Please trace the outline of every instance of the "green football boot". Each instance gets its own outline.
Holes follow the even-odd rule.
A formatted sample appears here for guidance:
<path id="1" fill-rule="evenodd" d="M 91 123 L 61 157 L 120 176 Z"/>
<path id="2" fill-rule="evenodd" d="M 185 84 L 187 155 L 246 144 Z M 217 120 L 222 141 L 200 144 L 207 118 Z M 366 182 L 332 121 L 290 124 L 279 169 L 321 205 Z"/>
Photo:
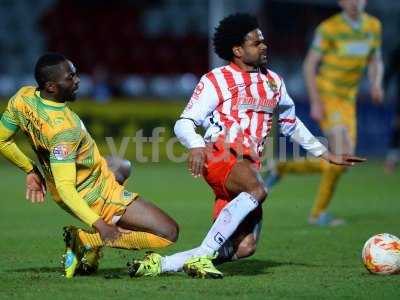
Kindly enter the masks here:
<path id="1" fill-rule="evenodd" d="M 195 278 L 212 279 L 223 279 L 223 273 L 221 272 L 213 265 L 212 260 L 216 258 L 216 256 L 203 256 L 199 257 L 194 257 L 186 261 L 182 269 L 190 276 Z"/>
<path id="2" fill-rule="evenodd" d="M 64 270 L 64 274 L 66 278 L 72 278 L 73 276 L 78 274 L 83 275 L 89 275 L 97 271 L 101 254 L 100 248 L 92 248 L 89 246 L 83 246 L 79 238 L 78 232 L 78 228 L 71 226 L 67 226 L 63 228 L 64 233 L 63 234 L 66 248 L 65 252 L 63 256 L 62 262 Z"/>
<path id="3" fill-rule="evenodd" d="M 153 277 L 157 276 L 161 274 L 161 255 L 158 254 L 153 252 L 147 252 L 143 259 L 141 260 L 135 260 L 131 263 L 133 264 L 128 263 L 128 272 L 131 278 L 132 277 Z"/>
<path id="4" fill-rule="evenodd" d="M 77 232 L 76 228 L 72 226 L 67 226 L 63 228 L 63 235 L 66 249 L 62 257 L 62 262 L 64 270 L 64 274 L 66 278 L 72 278 L 75 274 L 77 270 L 81 256 L 80 249 Z"/>
<path id="5" fill-rule="evenodd" d="M 78 266 L 76 273 L 80 274 L 81 275 L 90 275 L 97 272 L 99 264 L 99 261 L 101 257 L 101 248 L 92 248 L 84 246 L 83 249 L 83 254 Z"/>

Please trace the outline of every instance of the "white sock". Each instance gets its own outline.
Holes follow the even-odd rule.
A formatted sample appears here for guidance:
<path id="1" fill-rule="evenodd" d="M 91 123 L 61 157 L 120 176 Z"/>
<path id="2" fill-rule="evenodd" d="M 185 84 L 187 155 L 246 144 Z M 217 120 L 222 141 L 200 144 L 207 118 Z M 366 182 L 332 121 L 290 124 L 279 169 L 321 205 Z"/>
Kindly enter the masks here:
<path id="1" fill-rule="evenodd" d="M 199 248 L 195 248 L 190 250 L 182 252 L 177 253 L 169 256 L 162 257 L 161 260 L 161 270 L 163 273 L 168 272 L 177 272 L 181 271 L 185 262 L 189 259 L 195 256 L 199 256 L 200 250 L 199 252 Z"/>
<path id="2" fill-rule="evenodd" d="M 196 248 L 169 256 L 162 257 L 161 262 L 161 268 L 162 272 L 176 272 L 181 271 L 185 262 L 189 259 L 196 256 L 213 255 L 234 232 L 245 217 L 259 205 L 258 201 L 251 195 L 245 192 L 242 192 L 235 198 L 226 205 L 217 218 L 200 246 Z"/>
<path id="3" fill-rule="evenodd" d="M 199 248 L 203 249 L 204 255 L 213 255 L 235 231 L 239 225 L 247 215 L 259 205 L 258 201 L 253 196 L 246 192 L 242 192 L 225 206 L 215 221 Z"/>

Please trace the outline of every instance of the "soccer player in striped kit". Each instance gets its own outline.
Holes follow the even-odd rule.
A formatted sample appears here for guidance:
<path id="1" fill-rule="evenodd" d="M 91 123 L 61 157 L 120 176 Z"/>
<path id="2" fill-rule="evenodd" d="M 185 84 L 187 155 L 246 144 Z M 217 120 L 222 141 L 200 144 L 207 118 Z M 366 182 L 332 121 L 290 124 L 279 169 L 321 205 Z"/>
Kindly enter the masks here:
<path id="1" fill-rule="evenodd" d="M 188 167 L 192 175 L 196 177 L 203 176 L 215 193 L 214 223 L 200 246 L 191 250 L 164 257 L 154 253 L 147 254 L 143 260 L 135 260 L 129 270 L 131 276 L 155 276 L 164 272 L 175 272 L 183 270 L 193 277 L 208 278 L 220 278 L 224 275 L 212 265 L 215 259 L 221 262 L 247 257 L 254 253 L 260 232 L 262 212 L 261 205 L 267 196 L 260 174 L 260 159 L 264 144 L 271 128 L 272 116 L 275 111 L 279 111 L 279 121 L 282 133 L 290 137 L 314 155 L 332 163 L 342 165 L 350 165 L 363 160 L 356 157 L 333 155 L 310 133 L 300 120 L 296 118 L 294 104 L 287 92 L 282 78 L 272 71 L 265 69 L 267 61 L 267 48 L 256 18 L 247 14 L 234 14 L 222 20 L 216 30 L 213 40 L 216 53 L 222 58 L 228 61 L 228 65 L 214 69 L 202 77 L 185 109 L 175 126 L 175 134 L 183 145 L 189 149 Z M 204 137 L 194 131 L 201 125 L 207 130 Z"/>

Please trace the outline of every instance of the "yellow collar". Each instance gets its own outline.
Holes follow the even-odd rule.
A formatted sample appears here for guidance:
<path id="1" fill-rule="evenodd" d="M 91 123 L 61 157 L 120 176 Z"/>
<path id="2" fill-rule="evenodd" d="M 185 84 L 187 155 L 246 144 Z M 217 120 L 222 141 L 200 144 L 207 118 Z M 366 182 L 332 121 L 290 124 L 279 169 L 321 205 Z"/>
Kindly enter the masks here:
<path id="1" fill-rule="evenodd" d="M 40 92 L 41 91 L 37 90 L 35 91 L 35 95 L 39 98 L 42 103 L 49 106 L 58 107 L 65 107 L 66 105 L 66 103 L 64 102 L 58 102 L 51 100 L 45 99 L 40 96 Z"/>

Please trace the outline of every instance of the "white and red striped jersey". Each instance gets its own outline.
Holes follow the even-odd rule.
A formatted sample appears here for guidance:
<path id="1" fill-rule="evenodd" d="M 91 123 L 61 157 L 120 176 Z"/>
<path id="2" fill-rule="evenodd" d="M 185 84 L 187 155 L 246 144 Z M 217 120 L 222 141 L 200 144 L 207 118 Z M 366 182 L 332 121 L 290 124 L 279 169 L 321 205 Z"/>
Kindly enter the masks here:
<path id="1" fill-rule="evenodd" d="M 271 130 L 273 113 L 277 111 L 279 115 L 279 123 L 282 134 L 289 136 L 317 157 L 327 150 L 305 127 L 295 114 L 295 107 L 293 101 L 287 92 L 282 78 L 268 69 L 266 74 L 259 72 L 247 72 L 241 69 L 234 63 L 217 68 L 202 76 L 189 102 L 175 126 L 175 132 L 182 144 L 188 148 L 201 147 L 210 142 L 216 142 L 221 139 L 232 146 L 239 145 L 257 155 L 261 155 L 266 140 Z M 206 130 L 204 137 L 195 133 L 196 126 L 203 126 Z"/>

